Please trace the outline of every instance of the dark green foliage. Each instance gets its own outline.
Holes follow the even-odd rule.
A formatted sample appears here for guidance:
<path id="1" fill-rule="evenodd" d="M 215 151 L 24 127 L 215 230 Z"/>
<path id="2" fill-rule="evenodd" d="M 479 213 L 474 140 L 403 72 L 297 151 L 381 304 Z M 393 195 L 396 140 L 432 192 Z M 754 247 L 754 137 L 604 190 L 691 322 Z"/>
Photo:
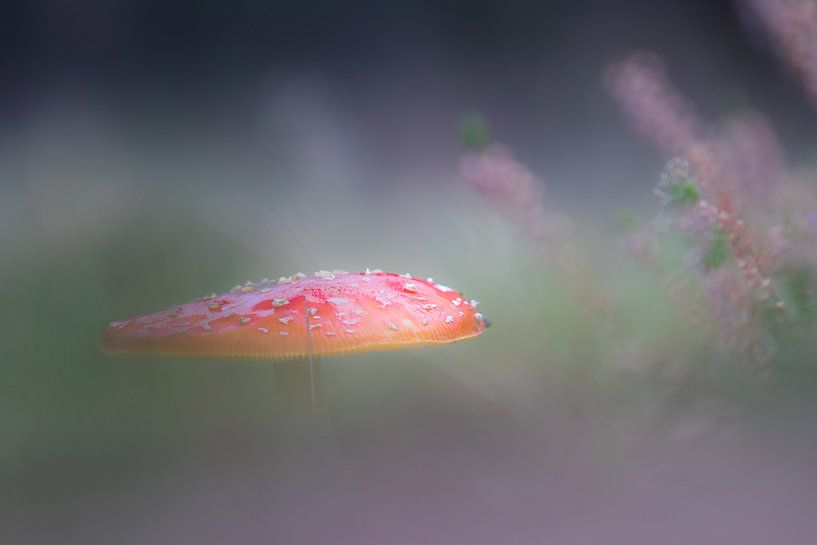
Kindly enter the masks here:
<path id="1" fill-rule="evenodd" d="M 706 270 L 712 270 L 721 267 L 726 261 L 730 254 L 726 238 L 722 232 L 718 230 L 715 230 L 714 239 L 704 258 L 703 264 Z"/>
<path id="2" fill-rule="evenodd" d="M 813 271 L 806 266 L 800 266 L 792 268 L 784 273 L 779 277 L 781 288 L 789 306 L 791 312 L 795 313 L 797 318 L 804 321 L 810 321 L 814 320 L 815 304 L 815 276 Z"/>
<path id="3" fill-rule="evenodd" d="M 483 117 L 476 113 L 470 113 L 463 116 L 460 121 L 459 128 L 460 136 L 465 146 L 474 151 L 480 151 L 486 148 L 490 141 L 488 126 Z"/>
<path id="4" fill-rule="evenodd" d="M 668 195 L 670 204 L 679 205 L 693 205 L 697 203 L 699 199 L 699 193 L 696 185 L 694 181 L 690 179 L 682 179 L 666 188 L 665 192 Z"/>

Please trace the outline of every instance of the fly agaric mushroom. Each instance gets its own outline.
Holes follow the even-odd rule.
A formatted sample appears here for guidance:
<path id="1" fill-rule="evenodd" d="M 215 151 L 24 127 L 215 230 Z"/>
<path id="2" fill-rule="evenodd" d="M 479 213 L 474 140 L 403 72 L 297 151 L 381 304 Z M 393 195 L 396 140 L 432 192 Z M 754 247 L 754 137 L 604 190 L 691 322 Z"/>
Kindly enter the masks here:
<path id="1" fill-rule="evenodd" d="M 286 365 L 276 368 L 276 383 L 281 382 L 282 409 L 295 419 L 308 413 L 304 400 L 310 398 L 313 424 L 317 415 L 316 382 L 319 377 L 318 356 L 451 343 L 477 336 L 490 324 L 478 311 L 476 300 L 467 300 L 459 293 L 431 280 L 367 269 L 362 273 L 320 271 L 309 277 L 300 273 L 274 281 L 249 282 L 220 295 L 215 294 L 150 314 L 111 323 L 104 334 L 101 349 L 110 354 L 185 356 L 277 360 L 306 359 L 310 365 Z"/>
<path id="2" fill-rule="evenodd" d="M 478 303 L 447 287 L 427 280 L 369 269 L 361 273 L 319 271 L 310 277 L 302 274 L 238 286 L 227 293 L 209 296 L 150 314 L 111 323 L 104 334 L 101 349 L 110 354 L 126 354 L 282 360 L 345 353 L 395 349 L 455 342 L 480 335 L 490 323 L 477 310 Z"/>

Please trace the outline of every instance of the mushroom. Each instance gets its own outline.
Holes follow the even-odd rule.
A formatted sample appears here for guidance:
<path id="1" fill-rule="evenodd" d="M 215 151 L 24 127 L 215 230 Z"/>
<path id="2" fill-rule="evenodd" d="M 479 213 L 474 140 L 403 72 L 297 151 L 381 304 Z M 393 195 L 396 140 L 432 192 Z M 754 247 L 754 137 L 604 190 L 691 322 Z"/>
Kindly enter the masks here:
<path id="1" fill-rule="evenodd" d="M 314 403 L 313 358 L 335 354 L 398 349 L 455 342 L 478 336 L 490 325 L 478 310 L 476 301 L 466 299 L 456 291 L 431 280 L 368 269 L 364 272 L 320 271 L 311 276 L 299 274 L 274 281 L 249 282 L 220 295 L 212 294 L 199 299 L 149 314 L 111 323 L 104 334 L 101 349 L 110 354 L 154 355 L 190 357 L 245 358 L 269 360 L 309 360 L 312 397 Z"/>

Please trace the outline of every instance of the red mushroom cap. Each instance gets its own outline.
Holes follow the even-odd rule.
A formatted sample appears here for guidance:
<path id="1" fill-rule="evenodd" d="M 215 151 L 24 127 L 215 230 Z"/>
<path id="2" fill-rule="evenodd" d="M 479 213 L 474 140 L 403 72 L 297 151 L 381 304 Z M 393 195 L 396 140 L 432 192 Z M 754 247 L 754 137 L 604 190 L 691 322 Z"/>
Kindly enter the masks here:
<path id="1" fill-rule="evenodd" d="M 362 273 L 321 271 L 310 277 L 301 274 L 271 282 L 247 283 L 221 295 L 212 295 L 154 313 L 109 324 L 102 341 L 102 350 L 114 354 L 140 354 L 234 358 L 253 358 L 275 360 L 377 350 L 389 350 L 426 345 L 451 343 L 477 336 L 489 325 L 478 311 L 476 301 L 466 299 L 458 292 L 432 281 L 368 269 Z"/>

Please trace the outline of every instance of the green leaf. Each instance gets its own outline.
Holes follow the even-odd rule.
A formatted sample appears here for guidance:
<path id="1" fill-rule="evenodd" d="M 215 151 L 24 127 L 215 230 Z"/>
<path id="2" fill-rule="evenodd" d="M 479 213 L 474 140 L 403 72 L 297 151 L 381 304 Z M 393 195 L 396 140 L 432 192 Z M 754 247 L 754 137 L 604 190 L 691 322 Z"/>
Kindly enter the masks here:
<path id="1" fill-rule="evenodd" d="M 726 238 L 722 232 L 716 230 L 715 238 L 705 256 L 703 263 L 706 270 L 712 270 L 720 267 L 725 263 L 729 256 L 729 248 L 727 244 Z"/>
<path id="2" fill-rule="evenodd" d="M 699 199 L 699 194 L 694 181 L 690 179 L 681 179 L 667 188 L 666 193 L 670 196 L 670 201 L 674 204 L 696 204 Z"/>
<path id="3" fill-rule="evenodd" d="M 489 133 L 487 124 L 483 117 L 476 113 L 472 113 L 464 115 L 460 121 L 459 128 L 460 136 L 464 144 L 470 149 L 477 151 L 481 151 L 486 148 L 489 142 Z"/>

